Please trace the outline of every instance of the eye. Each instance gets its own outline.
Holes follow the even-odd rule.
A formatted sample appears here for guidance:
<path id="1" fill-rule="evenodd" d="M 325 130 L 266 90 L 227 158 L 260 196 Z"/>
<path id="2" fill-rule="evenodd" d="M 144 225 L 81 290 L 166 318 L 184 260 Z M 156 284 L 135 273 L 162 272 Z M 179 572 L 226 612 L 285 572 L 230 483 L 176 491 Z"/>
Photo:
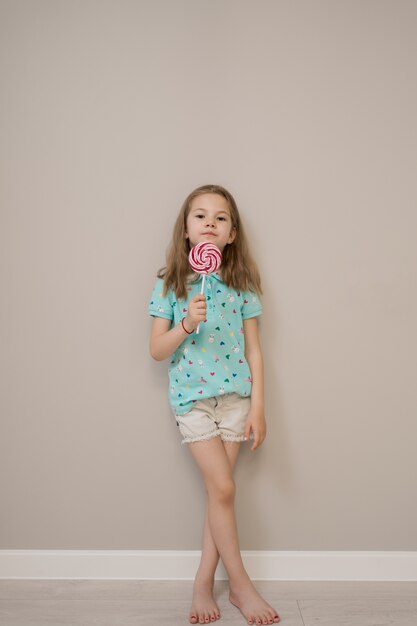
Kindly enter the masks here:
<path id="1" fill-rule="evenodd" d="M 226 221 L 226 218 L 224 217 L 220 217 L 217 219 L 221 220 Z"/>

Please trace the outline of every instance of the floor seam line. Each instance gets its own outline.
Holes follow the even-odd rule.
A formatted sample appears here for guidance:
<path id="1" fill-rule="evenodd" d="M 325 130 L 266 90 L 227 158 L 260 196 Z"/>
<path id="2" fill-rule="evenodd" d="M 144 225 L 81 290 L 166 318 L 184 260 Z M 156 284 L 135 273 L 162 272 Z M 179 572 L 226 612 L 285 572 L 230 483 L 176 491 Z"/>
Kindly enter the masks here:
<path id="1" fill-rule="evenodd" d="M 296 600 L 297 606 L 299 611 L 303 626 L 305 626 L 305 624 L 302 613 L 300 605 L 298 600 Z"/>

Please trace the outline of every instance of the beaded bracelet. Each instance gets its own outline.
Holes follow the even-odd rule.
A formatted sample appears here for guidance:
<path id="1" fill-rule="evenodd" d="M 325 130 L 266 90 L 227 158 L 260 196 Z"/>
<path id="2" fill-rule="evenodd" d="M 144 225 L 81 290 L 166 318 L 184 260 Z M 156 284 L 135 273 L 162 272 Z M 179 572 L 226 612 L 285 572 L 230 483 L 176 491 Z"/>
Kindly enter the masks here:
<path id="1" fill-rule="evenodd" d="M 181 321 L 182 326 L 184 330 L 187 334 L 191 334 L 195 331 L 187 331 L 187 330 L 184 325 L 184 318 L 182 318 Z"/>

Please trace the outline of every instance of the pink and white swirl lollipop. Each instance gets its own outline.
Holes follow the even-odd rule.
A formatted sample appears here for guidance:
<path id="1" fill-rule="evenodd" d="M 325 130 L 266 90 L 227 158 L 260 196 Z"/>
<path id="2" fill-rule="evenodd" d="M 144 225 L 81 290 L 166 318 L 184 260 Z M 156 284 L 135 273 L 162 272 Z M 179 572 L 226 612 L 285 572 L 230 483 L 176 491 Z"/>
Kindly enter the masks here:
<path id="1" fill-rule="evenodd" d="M 215 272 L 220 266 L 222 258 L 222 254 L 219 248 L 215 245 L 209 242 L 200 242 L 191 248 L 189 255 L 189 262 L 193 270 L 198 273 L 203 275 L 202 287 L 201 288 L 201 295 L 204 290 L 204 286 L 205 276 L 210 273 Z M 196 331 L 197 335 L 199 332 L 199 324 Z"/>
<path id="2" fill-rule="evenodd" d="M 221 252 L 217 246 L 209 242 L 201 242 L 192 247 L 189 256 L 189 261 L 191 266 L 194 271 L 200 274 L 208 274 L 217 270 L 220 266 L 222 258 Z"/>

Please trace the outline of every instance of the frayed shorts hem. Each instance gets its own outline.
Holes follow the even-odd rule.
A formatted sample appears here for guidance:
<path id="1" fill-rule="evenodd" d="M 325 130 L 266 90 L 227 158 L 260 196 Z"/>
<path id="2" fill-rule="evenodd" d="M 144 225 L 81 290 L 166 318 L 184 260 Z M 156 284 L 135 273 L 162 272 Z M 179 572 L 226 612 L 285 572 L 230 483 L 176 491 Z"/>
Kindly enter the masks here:
<path id="1" fill-rule="evenodd" d="M 239 443 L 245 441 L 245 435 L 230 435 L 223 433 L 218 430 L 216 430 L 206 435 L 199 436 L 192 438 L 184 438 L 181 443 L 182 445 L 196 442 L 207 441 L 216 437 L 220 436 L 223 442 L 235 442 Z"/>

